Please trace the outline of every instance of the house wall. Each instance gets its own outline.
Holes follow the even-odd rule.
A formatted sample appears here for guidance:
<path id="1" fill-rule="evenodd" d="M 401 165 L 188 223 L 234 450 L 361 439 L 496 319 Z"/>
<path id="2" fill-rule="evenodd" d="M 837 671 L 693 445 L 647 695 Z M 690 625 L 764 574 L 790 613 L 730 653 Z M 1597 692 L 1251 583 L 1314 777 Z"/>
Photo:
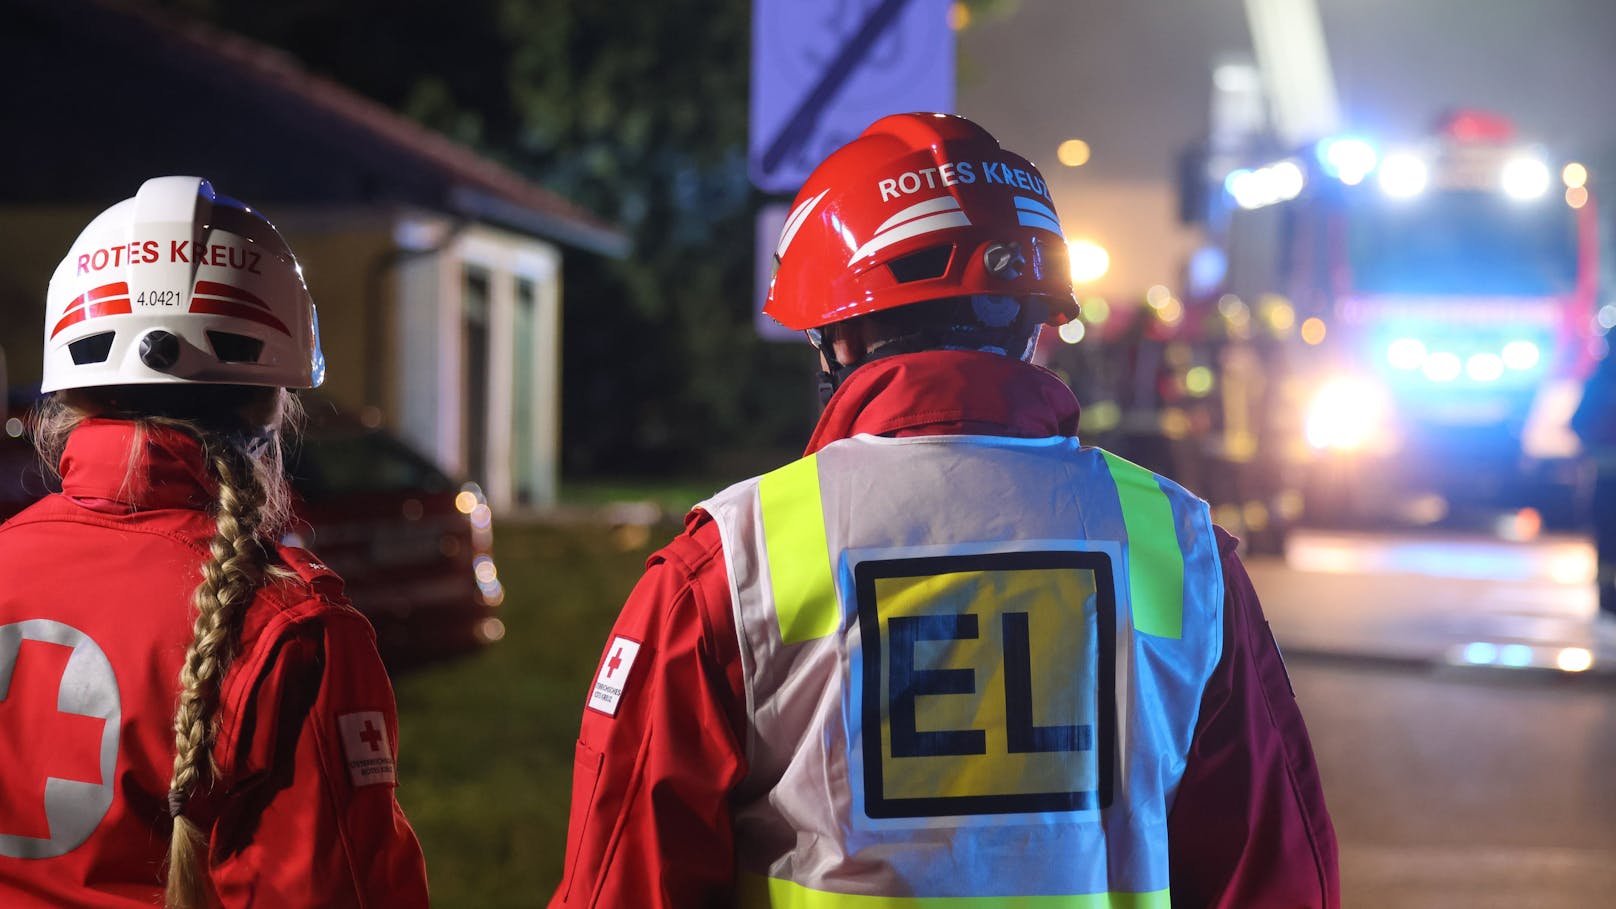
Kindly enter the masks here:
<path id="1" fill-rule="evenodd" d="M 477 224 L 452 223 L 437 216 L 413 215 L 400 220 L 394 234 L 409 251 L 398 263 L 397 366 L 394 383 L 399 395 L 398 425 L 402 434 L 452 471 L 479 481 L 495 510 L 554 503 L 559 481 L 560 251 L 549 243 Z M 479 364 L 473 337 L 475 323 L 483 324 L 487 345 Z M 479 290 L 470 291 L 469 272 L 476 272 Z M 486 390 L 479 401 L 476 388 Z"/>
<path id="2" fill-rule="evenodd" d="M 373 425 L 392 424 L 398 406 L 392 377 L 397 359 L 390 341 L 396 316 L 395 297 L 393 219 L 390 212 L 323 211 L 303 209 L 271 214 L 298 259 L 318 311 L 322 346 L 327 362 L 327 377 L 317 394 L 333 401 L 344 411 Z M 377 408 L 375 414 L 365 414 L 369 407 Z"/>

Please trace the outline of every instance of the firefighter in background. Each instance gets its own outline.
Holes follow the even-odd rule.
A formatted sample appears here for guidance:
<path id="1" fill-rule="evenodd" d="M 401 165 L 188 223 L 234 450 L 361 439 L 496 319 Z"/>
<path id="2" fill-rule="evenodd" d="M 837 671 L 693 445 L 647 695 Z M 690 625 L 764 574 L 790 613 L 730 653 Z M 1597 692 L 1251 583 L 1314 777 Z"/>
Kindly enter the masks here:
<path id="1" fill-rule="evenodd" d="M 0 844 L 0 903 L 8 907 L 426 907 L 427 889 L 421 850 L 394 797 L 397 728 L 393 694 L 367 621 L 342 596 L 342 581 L 306 551 L 276 545 L 289 513 L 289 491 L 281 460 L 281 434 L 298 411 L 291 389 L 319 386 L 324 372 L 314 308 L 292 253 L 267 219 L 197 177 L 154 178 L 86 226 L 51 279 L 46 312 L 42 404 L 35 423 L 35 441 L 48 467 L 60 470 L 62 488 L 0 526 Z"/>
<path id="2" fill-rule="evenodd" d="M 1596 575 L 1599 615 L 1616 624 L 1616 356 L 1607 354 L 1597 365 L 1585 383 L 1583 397 L 1570 423 L 1594 466 L 1594 482 L 1591 501 L 1592 520 L 1594 525 L 1597 563 Z"/>
<path id="3" fill-rule="evenodd" d="M 1166 479 L 1077 442 L 1078 402 L 1054 374 L 1026 363 L 1042 325 L 1075 315 L 1063 235 L 1040 173 L 971 121 L 936 113 L 884 117 L 818 166 L 799 195 L 777 246 L 778 270 L 765 311 L 818 347 L 827 402 L 803 459 L 725 490 L 690 512 L 684 533 L 655 555 L 612 630 L 583 712 L 564 874 L 551 907 L 920 906 L 967 898 L 975 905 L 1025 896 L 1129 906 L 1338 907 L 1336 845 L 1303 721 L 1232 538 L 1213 527 L 1205 504 Z"/>

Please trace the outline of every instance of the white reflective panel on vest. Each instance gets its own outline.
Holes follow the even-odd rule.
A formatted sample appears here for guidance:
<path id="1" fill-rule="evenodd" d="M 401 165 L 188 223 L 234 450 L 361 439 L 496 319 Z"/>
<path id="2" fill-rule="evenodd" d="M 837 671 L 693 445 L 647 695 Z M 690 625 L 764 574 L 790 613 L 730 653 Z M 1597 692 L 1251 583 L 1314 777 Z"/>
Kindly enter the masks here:
<path id="1" fill-rule="evenodd" d="M 862 436 L 834 443 L 811 458 L 731 488 L 701 505 L 719 524 L 734 599 L 750 708 L 749 775 L 739 792 L 736 825 L 740 870 L 810 891 L 898 898 L 1151 894 L 1165 901 L 1168 878 L 1166 819 L 1183 768 L 1203 689 L 1221 653 L 1223 590 L 1207 506 L 1173 484 L 1065 438 L 1026 440 L 965 436 L 894 439 Z"/>

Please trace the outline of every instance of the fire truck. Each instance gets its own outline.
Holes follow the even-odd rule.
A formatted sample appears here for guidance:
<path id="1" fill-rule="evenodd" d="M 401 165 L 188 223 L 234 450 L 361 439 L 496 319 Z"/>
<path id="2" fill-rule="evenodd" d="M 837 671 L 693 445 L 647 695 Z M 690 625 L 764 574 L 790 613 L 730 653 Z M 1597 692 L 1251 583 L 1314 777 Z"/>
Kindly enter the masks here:
<path id="1" fill-rule="evenodd" d="M 1213 458 L 1252 464 L 1270 487 L 1257 493 L 1281 515 L 1327 521 L 1397 519 L 1431 522 L 1465 509 L 1535 509 L 1552 519 L 1570 519 L 1581 474 L 1577 440 L 1568 427 L 1585 378 L 1605 349 L 1597 302 L 1599 267 L 1595 204 L 1586 167 L 1517 137 L 1510 123 L 1484 112 L 1462 112 L 1446 117 L 1425 140 L 1398 148 L 1361 136 L 1337 136 L 1227 172 L 1209 204 L 1207 222 L 1217 279 L 1184 299 L 1181 335 L 1196 353 L 1184 363 L 1207 367 L 1222 387 L 1205 396 L 1203 446 Z"/>
<path id="2" fill-rule="evenodd" d="M 1591 179 L 1586 167 L 1518 138 L 1508 122 L 1483 112 L 1449 115 L 1425 140 L 1397 147 L 1362 136 L 1338 136 L 1215 170 L 1197 216 L 1209 238 L 1173 287 L 1153 286 L 1142 301 L 1087 299 L 1081 320 L 1040 346 L 1044 362 L 1065 375 L 1085 405 L 1082 436 L 1186 484 L 1212 502 L 1215 517 L 1258 551 L 1277 551 L 1294 523 L 1377 526 L 1515 516 L 1564 527 L 1576 520 L 1585 470 L 1569 421 L 1616 312 L 1597 308 L 1599 257 Z"/>

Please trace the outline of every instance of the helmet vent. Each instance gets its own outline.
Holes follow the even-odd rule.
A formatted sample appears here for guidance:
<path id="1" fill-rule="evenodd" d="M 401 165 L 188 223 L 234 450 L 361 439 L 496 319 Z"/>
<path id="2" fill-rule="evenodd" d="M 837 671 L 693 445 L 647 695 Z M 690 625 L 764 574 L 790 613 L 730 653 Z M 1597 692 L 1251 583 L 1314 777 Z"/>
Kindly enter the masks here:
<path id="1" fill-rule="evenodd" d="M 914 252 L 897 258 L 888 263 L 888 267 L 896 281 L 901 284 L 938 278 L 946 274 L 953 251 L 953 245 L 939 245 Z"/>
<path id="2" fill-rule="evenodd" d="M 109 356 L 112 343 L 115 336 L 115 332 L 103 332 L 76 340 L 68 345 L 71 358 L 76 365 L 84 365 L 105 362 Z"/>
<path id="3" fill-rule="evenodd" d="M 207 331 L 206 334 L 218 359 L 223 362 L 232 363 L 257 363 L 265 342 L 258 339 L 237 334 L 219 331 Z"/>

